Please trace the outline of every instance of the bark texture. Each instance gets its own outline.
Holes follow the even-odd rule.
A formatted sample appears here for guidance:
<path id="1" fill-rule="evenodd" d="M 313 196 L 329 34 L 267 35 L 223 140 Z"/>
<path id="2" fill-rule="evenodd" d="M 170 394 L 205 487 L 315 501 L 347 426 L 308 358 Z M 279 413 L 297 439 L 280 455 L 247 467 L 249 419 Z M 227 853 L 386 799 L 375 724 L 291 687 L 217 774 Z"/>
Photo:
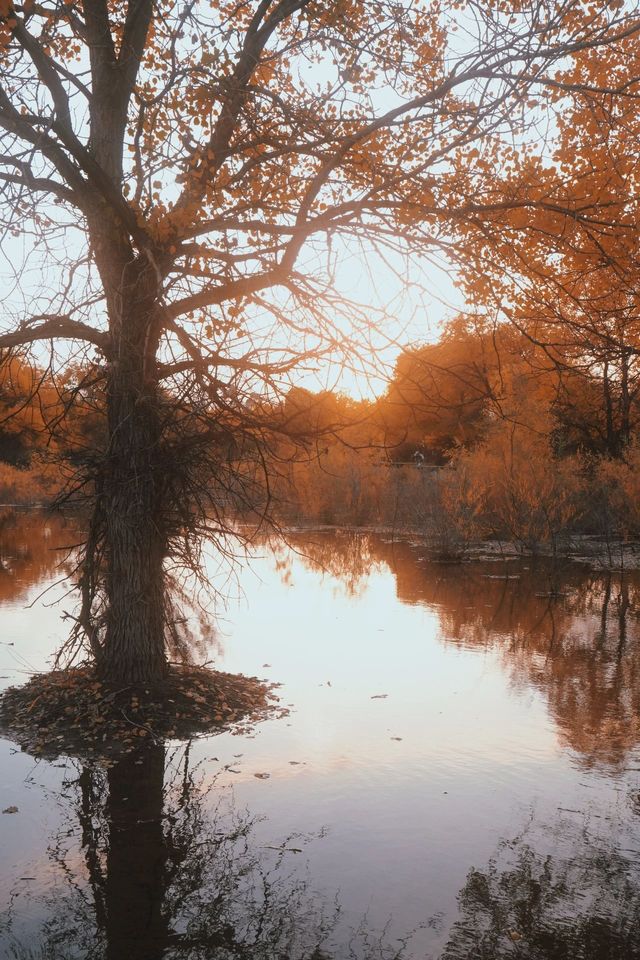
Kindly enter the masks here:
<path id="1" fill-rule="evenodd" d="M 103 678 L 116 682 L 133 683 L 159 680 L 165 676 L 167 667 L 165 652 L 165 586 L 164 563 L 167 551 L 161 435 L 161 399 L 156 377 L 157 323 L 153 271 L 149 264 L 137 263 L 132 270 L 132 277 L 124 288 L 124 304 L 112 326 L 113 355 L 109 370 L 107 399 L 109 446 L 103 481 L 103 495 L 107 614 L 106 631 L 99 670 Z"/>

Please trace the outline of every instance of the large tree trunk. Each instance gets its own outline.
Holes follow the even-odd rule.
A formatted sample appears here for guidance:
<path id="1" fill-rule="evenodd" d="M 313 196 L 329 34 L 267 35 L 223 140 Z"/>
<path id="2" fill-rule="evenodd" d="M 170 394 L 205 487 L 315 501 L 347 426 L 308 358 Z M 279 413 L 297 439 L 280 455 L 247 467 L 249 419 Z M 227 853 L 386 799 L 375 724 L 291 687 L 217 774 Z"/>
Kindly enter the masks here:
<path id="1" fill-rule="evenodd" d="M 131 308 L 113 332 L 114 352 L 108 379 L 107 400 L 109 448 L 103 484 L 102 503 L 104 511 L 107 611 L 106 633 L 99 668 L 101 675 L 110 681 L 129 683 L 154 681 L 163 678 L 167 668 L 165 652 L 165 579 L 163 566 L 167 548 L 163 506 L 163 465 L 160 450 L 161 429 L 160 399 L 155 370 L 154 315 L 149 303 L 143 304 L 139 295 L 129 298 Z"/>

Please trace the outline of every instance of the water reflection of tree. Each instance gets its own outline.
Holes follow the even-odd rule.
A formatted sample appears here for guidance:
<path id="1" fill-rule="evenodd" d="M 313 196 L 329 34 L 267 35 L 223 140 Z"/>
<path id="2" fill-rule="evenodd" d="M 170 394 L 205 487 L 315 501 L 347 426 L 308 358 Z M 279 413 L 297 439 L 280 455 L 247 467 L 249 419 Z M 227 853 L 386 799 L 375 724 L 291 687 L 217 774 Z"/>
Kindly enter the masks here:
<path id="1" fill-rule="evenodd" d="M 540 689 L 547 701 L 562 741 L 586 764 L 601 763 L 619 767 L 640 740 L 640 576 L 638 572 L 612 573 L 594 571 L 575 564 L 495 561 L 452 565 L 428 563 L 420 547 L 405 541 L 390 541 L 373 535 L 313 535 L 313 546 L 304 538 L 299 548 L 347 583 L 347 589 L 355 594 L 371 569 L 384 564 L 394 573 L 398 598 L 408 604 L 426 604 L 438 610 L 444 642 L 497 652 L 515 685 Z"/>
<path id="2" fill-rule="evenodd" d="M 638 865 L 602 840 L 593 840 L 585 829 L 576 837 L 572 852 L 565 859 L 537 854 L 527 843 L 505 844 L 484 870 L 471 869 L 459 897 L 459 916 L 452 928 L 440 960 L 554 960 L 637 960 L 640 956 L 640 880 Z"/>
<path id="3" fill-rule="evenodd" d="M 40 511 L 18 512 L 0 509 L 0 603 L 15 602 L 28 594 L 32 586 L 58 575 L 63 577 L 69 570 L 70 549 L 81 539 L 74 523 L 56 515 L 48 515 Z"/>
<path id="4" fill-rule="evenodd" d="M 383 563 L 376 558 L 371 548 L 371 537 L 367 534 L 350 531 L 339 532 L 331 531 L 308 531 L 303 534 L 287 533 L 286 546 L 281 542 L 279 546 L 272 546 L 276 559 L 276 568 L 283 582 L 289 584 L 291 575 L 292 551 L 299 556 L 306 565 L 332 577 L 340 582 L 348 596 L 355 597 L 360 596 L 366 587 L 368 578 L 377 570 L 383 568 Z"/>
<path id="5" fill-rule="evenodd" d="M 255 835 L 257 821 L 235 809 L 227 793 L 210 780 L 208 788 L 190 768 L 187 749 L 179 764 L 165 758 L 165 748 L 158 744 L 116 762 L 108 771 L 84 767 L 68 786 L 67 802 L 73 805 L 66 822 L 51 843 L 49 854 L 65 881 L 64 892 L 47 893 L 35 907 L 45 916 L 38 937 L 19 938 L 14 911 L 20 900 L 14 900 L 12 912 L 0 920 L 0 954 L 17 958 L 40 957 L 45 960 L 275 960 L 330 960 L 336 956 L 333 935 L 340 918 L 340 906 L 313 889 L 300 862 L 310 838 L 292 837 L 273 844 L 260 844 Z M 362 928 L 353 935 L 349 956 L 366 960 L 402 960 L 402 949 Z M 80 824 L 82 856 L 78 857 L 74 841 L 77 834 L 76 820 Z"/>
<path id="6" fill-rule="evenodd" d="M 547 700 L 562 742 L 577 753 L 583 762 L 620 765 L 640 739 L 640 633 L 638 626 L 640 580 L 636 572 L 614 574 L 588 570 L 576 565 L 494 563 L 442 566 L 416 563 L 416 550 L 409 545 L 395 545 L 392 556 L 385 544 L 376 541 L 376 556 L 386 558 L 396 577 L 398 598 L 406 602 L 423 602 L 437 607 L 445 641 L 498 651 L 515 684 L 539 688 Z"/>

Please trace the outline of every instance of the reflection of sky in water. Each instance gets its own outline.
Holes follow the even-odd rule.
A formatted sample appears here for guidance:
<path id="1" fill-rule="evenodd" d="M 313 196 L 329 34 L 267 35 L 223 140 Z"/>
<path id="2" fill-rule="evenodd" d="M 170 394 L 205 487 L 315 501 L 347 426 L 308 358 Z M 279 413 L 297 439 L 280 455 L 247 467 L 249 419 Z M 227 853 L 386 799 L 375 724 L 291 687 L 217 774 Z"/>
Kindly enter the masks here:
<path id="1" fill-rule="evenodd" d="M 278 565 L 264 549 L 239 576 L 245 599 L 229 605 L 221 631 L 220 668 L 279 680 L 283 701 L 294 705 L 289 719 L 264 723 L 250 737 L 225 735 L 194 743 L 191 761 L 201 761 L 202 782 L 232 786 L 237 806 L 265 819 L 254 828 L 256 841 L 266 846 L 290 834 L 327 832 L 303 853 L 314 888 L 330 899 L 338 890 L 346 924 L 357 924 L 364 914 L 378 928 L 392 915 L 394 935 L 434 920 L 415 940 L 417 952 L 442 948 L 470 867 L 485 868 L 504 838 L 531 845 L 538 855 L 575 856 L 576 842 L 608 845 L 635 857 L 638 845 L 632 803 L 639 764 L 634 733 L 620 740 L 620 719 L 638 698 L 634 575 L 626 608 L 616 580 L 610 588 L 608 619 L 603 625 L 603 580 L 574 567 L 560 573 L 564 598 L 549 604 L 549 570 L 521 570 L 521 580 L 501 581 L 499 564 L 464 569 L 416 563 L 420 550 L 372 539 L 367 553 L 325 537 L 322 560 L 343 550 L 345 563 L 332 562 L 325 573 L 294 553 L 278 552 Z M 50 868 L 43 881 L 47 839 L 60 812 L 46 799 L 65 771 L 17 754 L 2 742 L 0 805 L 18 804 L 21 813 L 0 818 L 4 878 L 0 890 L 36 890 L 50 883 Z M 0 647 L 0 672 L 14 679 L 22 658 L 40 667 L 63 632 L 54 610 L 7 600 L 2 613 L 3 639 L 16 647 Z M 20 904 L 27 926 L 39 913 L 26 895 Z M 572 721 L 593 727 L 580 754 L 580 729 L 572 730 Z M 624 608 L 625 646 L 620 650 L 620 611 Z M 38 876 L 38 881 L 17 881 L 21 876 Z"/>

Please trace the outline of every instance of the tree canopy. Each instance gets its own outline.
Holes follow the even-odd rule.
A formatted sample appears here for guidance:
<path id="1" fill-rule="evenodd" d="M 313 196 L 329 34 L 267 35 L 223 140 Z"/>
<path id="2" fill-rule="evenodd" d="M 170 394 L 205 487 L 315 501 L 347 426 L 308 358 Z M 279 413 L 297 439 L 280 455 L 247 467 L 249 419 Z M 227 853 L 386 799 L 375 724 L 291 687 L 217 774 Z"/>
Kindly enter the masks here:
<path id="1" fill-rule="evenodd" d="M 220 515 L 200 481 L 205 472 L 221 472 L 231 444 L 260 452 L 274 427 L 255 398 L 282 389 L 301 365 L 318 365 L 330 357 L 369 364 L 372 332 L 385 317 L 366 290 L 359 299 L 349 289 L 349 258 L 365 258 L 374 274 L 383 268 L 428 282 L 430 264 L 440 259 L 466 268 L 471 296 L 494 297 L 505 276 L 541 259 L 547 286 L 559 256 L 569 294 L 571 272 L 612 249 L 634 218 L 623 148 L 614 179 L 575 162 L 574 123 L 601 102 L 622 118 L 636 90 L 635 54 L 640 23 L 634 10 L 620 2 L 553 0 L 486 5 L 468 0 L 414 2 L 282 0 L 61 0 L 1 0 L 0 221 L 4 234 L 22 241 L 7 247 L 11 279 L 0 349 L 67 341 L 95 351 L 104 381 L 107 417 L 105 450 L 90 476 L 94 510 L 81 580 L 83 605 L 78 621 L 103 675 L 119 680 L 150 679 L 166 670 L 165 641 L 181 620 L 167 594 L 169 560 L 194 562 L 196 538 Z"/>

